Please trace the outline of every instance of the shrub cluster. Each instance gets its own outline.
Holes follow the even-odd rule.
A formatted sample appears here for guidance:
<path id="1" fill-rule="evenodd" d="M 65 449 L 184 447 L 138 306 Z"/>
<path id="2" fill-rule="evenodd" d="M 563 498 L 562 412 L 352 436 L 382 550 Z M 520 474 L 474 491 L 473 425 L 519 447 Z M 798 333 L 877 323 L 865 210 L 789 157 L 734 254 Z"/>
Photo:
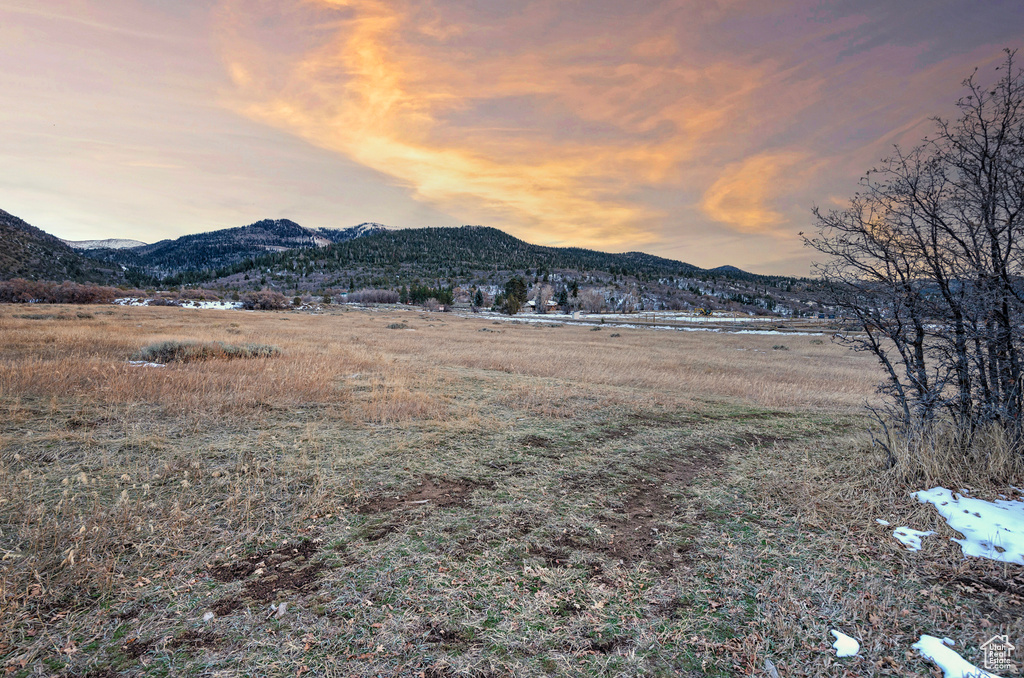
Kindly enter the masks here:
<path id="1" fill-rule="evenodd" d="M 198 300 L 203 300 L 201 301 L 211 300 L 216 301 L 221 298 L 217 295 L 209 290 L 198 288 L 187 288 L 182 290 L 178 293 L 179 299 Z"/>
<path id="2" fill-rule="evenodd" d="M 43 303 L 88 304 L 111 303 L 118 297 L 131 295 L 131 291 L 120 290 L 118 288 L 71 282 L 58 283 L 41 281 L 33 281 L 17 278 L 0 282 L 0 303 Z"/>
<path id="3" fill-rule="evenodd" d="M 264 289 L 262 290 L 248 293 L 242 297 L 242 302 L 243 308 L 250 310 L 281 310 L 287 308 L 289 305 L 287 298 L 279 292 Z"/>
<path id="4" fill-rule="evenodd" d="M 232 345 L 221 342 L 203 342 L 170 340 L 146 346 L 133 356 L 133 360 L 159 363 L 190 362 L 214 359 L 261 358 L 273 357 L 280 354 L 280 349 L 274 346 L 255 344 Z"/>
<path id="5" fill-rule="evenodd" d="M 366 289 L 348 293 L 345 297 L 345 300 L 350 303 L 383 303 L 394 304 L 399 303 L 400 296 L 398 292 L 390 290 L 376 289 Z"/>

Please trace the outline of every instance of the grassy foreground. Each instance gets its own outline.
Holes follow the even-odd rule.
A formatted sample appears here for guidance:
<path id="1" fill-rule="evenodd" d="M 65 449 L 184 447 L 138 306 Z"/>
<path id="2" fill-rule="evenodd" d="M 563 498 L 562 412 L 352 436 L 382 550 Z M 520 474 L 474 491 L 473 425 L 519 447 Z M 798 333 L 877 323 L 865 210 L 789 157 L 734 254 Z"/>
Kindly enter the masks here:
<path id="1" fill-rule="evenodd" d="M 921 633 L 956 638 L 958 651 L 979 662 L 978 646 L 997 632 L 1024 640 L 1022 569 L 964 560 L 930 507 L 914 505 L 904 489 L 880 483 L 861 412 L 877 378 L 872 360 L 812 338 L 518 325 L 436 314 L 334 310 L 326 314 L 221 312 L 171 308 L 50 308 L 35 315 L 7 305 L 0 313 L 0 670 L 11 676 L 211 675 L 331 676 L 764 675 L 768 659 L 782 676 L 931 674 L 910 646 Z M 144 347 L 171 340 L 276 346 L 281 354 L 231 360 L 215 357 L 153 368 L 127 362 Z M 922 553 L 907 553 L 875 519 L 940 532 Z M 833 627 L 862 640 L 861 656 L 839 660 L 829 649 Z"/>

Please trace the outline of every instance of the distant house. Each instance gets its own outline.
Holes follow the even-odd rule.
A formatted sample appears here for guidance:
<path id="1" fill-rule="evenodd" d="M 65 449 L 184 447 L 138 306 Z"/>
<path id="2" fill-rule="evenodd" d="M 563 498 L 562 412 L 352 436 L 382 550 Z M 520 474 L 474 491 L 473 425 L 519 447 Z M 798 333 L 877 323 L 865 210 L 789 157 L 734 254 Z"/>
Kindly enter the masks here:
<path id="1" fill-rule="evenodd" d="M 554 300 L 548 300 L 546 304 L 546 308 L 550 311 L 558 306 L 557 302 Z M 536 305 L 535 300 L 528 300 L 524 306 L 526 308 L 536 311 Z"/>

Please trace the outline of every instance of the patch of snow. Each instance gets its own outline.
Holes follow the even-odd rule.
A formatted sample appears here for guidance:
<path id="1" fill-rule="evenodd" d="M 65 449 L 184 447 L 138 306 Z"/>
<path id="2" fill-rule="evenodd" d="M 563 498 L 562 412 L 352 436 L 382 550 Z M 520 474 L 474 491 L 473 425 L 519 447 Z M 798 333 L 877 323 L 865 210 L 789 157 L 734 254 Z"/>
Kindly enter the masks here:
<path id="1" fill-rule="evenodd" d="M 920 531 L 912 529 L 906 526 L 897 527 L 892 535 L 905 546 L 908 550 L 915 551 L 920 551 L 922 547 L 921 538 L 935 533 L 932 531 Z"/>
<path id="2" fill-rule="evenodd" d="M 618 329 L 640 329 L 662 331 L 708 332 L 730 334 L 767 335 L 806 336 L 824 336 L 819 332 L 764 330 L 725 330 L 721 328 L 703 327 L 638 325 L 621 321 L 627 319 L 645 319 L 642 314 L 605 314 L 585 316 L 589 319 L 597 318 L 606 321 L 602 323 L 580 322 L 565 314 L 524 315 L 510 316 L 491 313 L 480 313 L 478 314 L 457 314 L 463 318 L 480 317 L 492 318 L 501 321 L 528 324 L 549 324 L 554 323 L 567 325 L 596 326 Z M 760 319 L 756 318 L 716 318 L 713 320 L 728 320 L 732 322 L 741 322 Z M 684 320 L 688 322 L 694 319 L 693 318 L 667 318 L 671 320 Z M 778 320 L 775 318 L 767 318 L 763 320 Z"/>
<path id="3" fill-rule="evenodd" d="M 242 308 L 242 302 L 238 301 L 191 300 L 183 300 L 179 303 L 181 308 L 209 309 L 218 310 L 237 310 Z M 119 298 L 114 300 L 113 304 L 124 306 L 134 306 L 141 307 L 150 305 L 150 299 L 134 298 Z"/>
<path id="4" fill-rule="evenodd" d="M 148 367 L 157 367 L 161 368 L 166 366 L 165 364 L 149 362 L 145 361 L 128 361 L 128 365 L 129 364 L 133 366 Z"/>
<path id="5" fill-rule="evenodd" d="M 913 496 L 923 503 L 932 503 L 953 530 L 965 535 L 963 539 L 952 539 L 960 545 L 965 556 L 988 558 L 995 561 L 1024 565 L 1024 500 L 997 500 L 990 502 L 955 494 L 946 488 L 937 487 L 930 490 L 917 492 Z"/>
<path id="6" fill-rule="evenodd" d="M 890 526 L 890 522 L 886 520 L 878 518 L 876 518 L 876 522 L 880 525 L 885 526 Z"/>
<path id="7" fill-rule="evenodd" d="M 837 657 L 850 657 L 858 654 L 860 647 L 859 642 L 855 639 L 837 630 L 832 630 L 831 633 L 836 639 L 832 646 L 836 651 Z"/>
<path id="8" fill-rule="evenodd" d="M 242 302 L 228 301 L 197 301 L 192 303 L 192 308 L 223 310 L 233 310 L 242 308 Z"/>
<path id="9" fill-rule="evenodd" d="M 945 678 L 1001 678 L 995 674 L 990 673 L 981 669 L 962 658 L 959 654 L 945 645 L 943 639 L 928 635 L 922 635 L 919 641 L 911 647 L 918 650 L 923 657 L 935 663 L 943 670 Z"/>
<path id="10" fill-rule="evenodd" d="M 787 332 L 775 330 L 736 330 L 728 333 L 733 334 L 743 334 L 766 335 L 776 335 L 799 336 L 822 336 L 822 333 L 818 332 Z"/>

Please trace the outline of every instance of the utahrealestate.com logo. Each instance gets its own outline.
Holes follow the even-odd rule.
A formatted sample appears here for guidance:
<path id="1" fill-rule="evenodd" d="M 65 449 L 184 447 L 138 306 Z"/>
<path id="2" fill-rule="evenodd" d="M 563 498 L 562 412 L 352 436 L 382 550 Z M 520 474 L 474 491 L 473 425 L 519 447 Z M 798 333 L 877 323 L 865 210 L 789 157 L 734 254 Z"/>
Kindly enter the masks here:
<path id="1" fill-rule="evenodd" d="M 1016 667 L 1012 659 L 1015 648 L 1010 642 L 1007 635 L 995 635 L 981 646 L 983 654 L 983 668 L 987 671 L 1014 671 Z"/>

